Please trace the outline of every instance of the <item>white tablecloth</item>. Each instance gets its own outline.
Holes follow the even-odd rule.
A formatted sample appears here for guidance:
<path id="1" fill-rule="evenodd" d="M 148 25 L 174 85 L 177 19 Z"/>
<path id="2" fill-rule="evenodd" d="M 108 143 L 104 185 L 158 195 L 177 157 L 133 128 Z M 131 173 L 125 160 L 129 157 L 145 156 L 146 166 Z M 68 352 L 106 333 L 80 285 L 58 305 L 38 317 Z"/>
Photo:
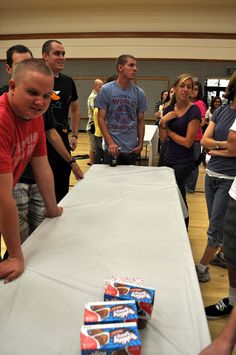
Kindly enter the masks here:
<path id="1" fill-rule="evenodd" d="M 141 333 L 143 346 L 142 355 L 172 355 L 176 354 L 187 355 L 195 355 L 210 342 L 209 333 L 198 283 L 175 183 L 173 171 L 167 168 L 124 166 L 111 167 L 102 165 L 92 167 L 86 175 L 84 180 L 78 183 L 63 200 L 64 212 L 62 216 L 52 220 L 46 219 L 25 243 L 23 247 L 27 267 L 21 277 L 9 284 L 0 283 L 0 339 L 1 355 L 80 355 L 80 327 L 83 322 L 83 306 L 86 301 L 99 301 L 103 299 L 103 280 L 110 275 L 141 277 L 145 284 L 156 289 L 156 296 L 153 315 L 147 327 Z"/>
<path id="2" fill-rule="evenodd" d="M 156 125 L 145 125 L 144 145 L 144 149 L 147 149 L 148 145 L 149 147 L 149 152 L 148 161 L 148 165 L 150 166 L 154 165 L 155 157 L 157 157 L 158 151 L 158 145 L 159 131 L 159 127 Z"/>

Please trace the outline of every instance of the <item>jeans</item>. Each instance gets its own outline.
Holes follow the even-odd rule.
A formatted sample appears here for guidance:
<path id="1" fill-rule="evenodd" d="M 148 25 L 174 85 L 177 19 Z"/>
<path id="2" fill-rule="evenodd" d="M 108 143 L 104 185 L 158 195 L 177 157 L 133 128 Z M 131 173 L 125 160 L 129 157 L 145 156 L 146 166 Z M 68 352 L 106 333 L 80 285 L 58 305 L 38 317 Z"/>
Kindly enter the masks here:
<path id="1" fill-rule="evenodd" d="M 224 221 L 229 199 L 229 195 L 228 193 L 232 184 L 233 180 L 211 177 L 206 174 L 205 181 L 205 188 L 207 208 L 208 209 L 209 225 L 207 233 L 208 237 L 208 246 L 212 248 L 217 248 L 223 246 L 223 231 Z"/>
<path id="2" fill-rule="evenodd" d="M 193 192 L 195 191 L 198 178 L 199 172 L 199 167 L 197 166 L 195 167 L 194 167 L 191 173 L 186 182 L 186 187 L 187 191 Z M 195 161 L 197 160 L 201 153 L 201 145 L 199 141 L 195 141 L 193 146 L 194 152 L 194 157 Z"/>
<path id="3" fill-rule="evenodd" d="M 226 261 L 229 266 L 236 268 L 236 220 L 235 216 L 236 206 L 236 202 L 233 198 L 229 197 L 229 199 L 228 208 L 225 216 L 224 233 L 224 256 Z"/>

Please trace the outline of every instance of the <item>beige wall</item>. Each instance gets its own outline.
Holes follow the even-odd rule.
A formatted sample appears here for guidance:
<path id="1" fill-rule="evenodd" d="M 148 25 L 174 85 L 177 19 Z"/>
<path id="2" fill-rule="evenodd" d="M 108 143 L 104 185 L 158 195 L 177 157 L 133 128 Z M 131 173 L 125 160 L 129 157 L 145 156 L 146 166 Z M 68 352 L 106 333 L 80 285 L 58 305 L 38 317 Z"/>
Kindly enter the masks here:
<path id="1" fill-rule="evenodd" d="M 187 7 L 183 1 L 160 0 L 152 1 L 129 1 L 130 6 L 125 5 L 127 1 L 119 1 L 119 5 L 108 5 L 102 0 L 98 5 L 94 0 L 94 7 L 84 5 L 80 5 L 81 1 L 66 0 L 62 2 L 58 0 L 58 5 L 53 8 L 45 8 L 50 2 L 28 2 L 28 6 L 24 6 L 24 0 L 18 3 L 22 6 L 10 8 L 6 3 L 0 5 L 0 35 L 14 34 L 88 32 L 197 32 L 220 33 L 236 33 L 235 19 L 236 15 L 236 7 L 233 1 L 228 0 L 222 1 L 213 1 L 203 0 L 195 1 Z M 236 56 L 236 39 L 203 39 L 171 38 L 117 38 L 61 39 L 66 48 L 68 58 L 116 58 L 120 53 L 129 52 L 140 58 L 206 59 L 229 60 L 235 60 Z M 19 39 L 5 40 L 0 40 L 0 59 L 4 59 L 6 49 L 17 42 L 25 44 L 32 48 L 35 56 L 41 56 L 41 46 L 45 39 L 41 35 L 39 40 L 23 40 Z"/>
<path id="2" fill-rule="evenodd" d="M 67 58 L 115 58 L 122 53 L 130 53 L 134 55 L 138 58 L 151 58 L 166 59 L 170 58 L 179 59 L 197 59 L 220 60 L 236 60 L 236 40 L 198 39 L 181 39 L 137 38 L 128 39 L 124 38 L 116 38 L 102 39 L 98 38 L 94 39 L 61 39 L 66 49 L 66 54 Z M 41 40 L 25 40 L 1 41 L 0 54 L 0 59 L 5 59 L 5 53 L 7 48 L 17 43 L 25 44 L 27 46 L 31 49 L 35 57 L 41 57 L 41 47 L 44 40 L 40 39 Z"/>
<path id="3" fill-rule="evenodd" d="M 22 1 L 18 0 L 21 5 L 16 10 L 7 8 L 1 10 L 2 5 L 0 5 L 0 34 L 18 33 L 65 32 L 101 32 L 105 31 L 112 32 L 132 31 L 183 32 L 207 32 L 236 33 L 235 24 L 236 10 L 235 1 L 222 0 L 220 6 L 218 1 L 201 0 L 195 1 L 190 1 L 187 7 L 182 1 L 175 1 L 168 6 L 168 1 L 161 1 L 156 0 L 155 4 L 149 4 L 149 1 L 142 0 L 142 5 L 137 6 L 135 0 L 126 1 L 130 6 L 124 5 L 125 2 L 119 1 L 118 5 L 111 5 L 112 1 L 108 1 L 109 5 L 101 5 L 99 0 L 94 7 L 79 4 L 82 2 L 78 0 L 78 5 L 70 5 L 71 0 L 64 0 L 64 7 L 59 5 L 55 2 L 53 8 L 46 8 L 41 6 L 41 1 L 37 2 L 29 2 L 26 7 L 22 6 Z M 92 3 L 88 0 L 87 3 Z"/>

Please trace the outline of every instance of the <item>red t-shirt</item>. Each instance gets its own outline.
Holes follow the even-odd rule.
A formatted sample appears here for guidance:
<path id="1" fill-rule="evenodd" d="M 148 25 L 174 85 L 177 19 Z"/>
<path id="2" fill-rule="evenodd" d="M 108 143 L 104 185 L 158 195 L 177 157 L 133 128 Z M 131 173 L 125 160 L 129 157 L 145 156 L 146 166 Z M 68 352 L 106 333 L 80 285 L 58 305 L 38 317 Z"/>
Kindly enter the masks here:
<path id="1" fill-rule="evenodd" d="M 46 145 L 46 141 L 44 129 L 43 117 L 38 117 L 31 120 L 25 120 L 21 119 L 14 114 L 9 103 L 7 92 L 0 97 L 0 174 L 7 173 L 13 173 L 14 186 L 17 182 L 31 158 L 37 156 L 43 156 L 47 154 Z"/>

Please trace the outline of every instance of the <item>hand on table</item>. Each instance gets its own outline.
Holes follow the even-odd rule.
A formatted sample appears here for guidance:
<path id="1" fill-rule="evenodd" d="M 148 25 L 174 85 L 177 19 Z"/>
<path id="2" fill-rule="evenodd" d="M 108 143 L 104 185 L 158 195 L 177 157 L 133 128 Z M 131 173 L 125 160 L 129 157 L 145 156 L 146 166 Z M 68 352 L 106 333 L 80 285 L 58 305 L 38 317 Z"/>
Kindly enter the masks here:
<path id="1" fill-rule="evenodd" d="M 15 279 L 23 272 L 24 268 L 24 262 L 23 257 L 11 257 L 9 256 L 8 258 L 0 263 L 0 279 L 4 279 L 4 283 L 6 283 L 10 282 Z"/>
<path id="2" fill-rule="evenodd" d="M 50 211 L 47 209 L 46 208 L 45 217 L 51 218 L 54 218 L 59 216 L 62 215 L 63 211 L 63 208 L 61 207 L 56 206 L 56 209 L 51 211 Z"/>

